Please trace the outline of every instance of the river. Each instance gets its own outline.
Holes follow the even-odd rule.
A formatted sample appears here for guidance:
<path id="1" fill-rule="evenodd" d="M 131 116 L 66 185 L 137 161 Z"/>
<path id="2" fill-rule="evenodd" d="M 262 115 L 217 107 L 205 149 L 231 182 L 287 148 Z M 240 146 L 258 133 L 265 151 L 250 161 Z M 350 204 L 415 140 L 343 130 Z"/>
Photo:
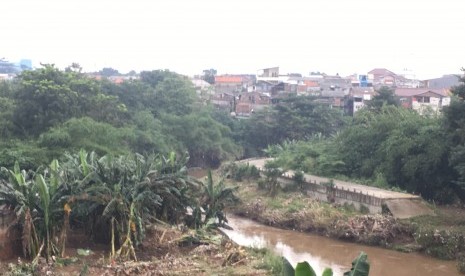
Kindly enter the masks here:
<path id="1" fill-rule="evenodd" d="M 297 262 L 308 261 L 315 270 L 319 276 L 326 267 L 332 268 L 335 276 L 342 276 L 343 272 L 349 270 L 353 259 L 358 256 L 359 252 L 363 251 L 368 254 L 368 259 L 370 263 L 370 276 L 408 276 L 419 275 L 424 276 L 461 275 L 457 270 L 455 261 L 444 261 L 432 258 L 416 253 L 404 253 L 380 248 L 361 245 L 353 243 L 344 242 L 311 234 L 279 229 L 259 224 L 250 220 L 233 216 L 228 216 L 229 224 L 235 230 L 224 230 L 225 233 L 234 241 L 240 245 L 246 246 L 267 247 L 272 249 L 279 254 L 285 256 L 294 266 Z"/>

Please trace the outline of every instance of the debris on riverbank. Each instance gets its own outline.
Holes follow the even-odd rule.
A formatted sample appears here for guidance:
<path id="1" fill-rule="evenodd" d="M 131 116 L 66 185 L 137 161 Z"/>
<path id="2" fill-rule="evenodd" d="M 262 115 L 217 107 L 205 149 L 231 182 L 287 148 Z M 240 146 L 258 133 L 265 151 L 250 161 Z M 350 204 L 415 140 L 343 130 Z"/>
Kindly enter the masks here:
<path id="1" fill-rule="evenodd" d="M 340 205 L 317 201 L 308 197 L 297 191 L 280 192 L 273 197 L 265 190 L 259 188 L 258 183 L 245 181 L 240 183 L 231 183 L 236 186 L 240 186 L 237 193 L 242 202 L 230 210 L 233 214 L 251 219 L 266 225 L 303 232 L 315 233 L 329 237 L 363 244 L 383 247 L 405 252 L 413 252 L 417 251 L 440 259 L 459 260 L 458 267 L 460 272 L 465 273 L 465 249 L 463 245 L 465 240 L 465 212 L 462 207 L 442 206 L 434 208 L 434 214 L 407 219 L 397 219 L 389 215 L 378 214 L 374 215 L 363 214 L 351 205 Z"/>
<path id="2" fill-rule="evenodd" d="M 335 238 L 364 244 L 389 247 L 396 243 L 408 244 L 414 241 L 413 234 L 413 228 L 390 216 L 378 214 L 374 215 L 362 214 L 349 205 L 338 206 L 312 199 L 298 192 L 291 192 L 281 193 L 274 197 L 269 197 L 266 192 L 255 187 L 253 183 L 243 182 L 238 192 L 242 202 L 231 210 L 235 215 L 246 217 L 267 225 L 304 232 L 312 232 Z"/>
<path id="3" fill-rule="evenodd" d="M 138 261 L 120 262 L 108 259 L 109 253 L 105 250 L 101 250 L 101 246 L 96 245 L 95 250 L 91 247 L 87 256 L 78 254 L 79 249 L 70 247 L 67 251 L 68 255 L 64 258 L 57 258 L 48 262 L 43 258 L 39 258 L 37 266 L 33 267 L 31 262 L 19 259 L 8 262 L 3 262 L 0 268 L 1 275 L 36 275 L 74 275 L 269 275 L 270 271 L 263 265 L 265 254 L 257 254 L 256 250 L 240 247 L 218 232 L 211 232 L 214 242 L 209 242 L 205 239 L 200 243 L 182 243 L 178 242 L 195 231 L 184 233 L 175 228 L 162 226 L 148 228 L 147 238 L 137 252 Z"/>

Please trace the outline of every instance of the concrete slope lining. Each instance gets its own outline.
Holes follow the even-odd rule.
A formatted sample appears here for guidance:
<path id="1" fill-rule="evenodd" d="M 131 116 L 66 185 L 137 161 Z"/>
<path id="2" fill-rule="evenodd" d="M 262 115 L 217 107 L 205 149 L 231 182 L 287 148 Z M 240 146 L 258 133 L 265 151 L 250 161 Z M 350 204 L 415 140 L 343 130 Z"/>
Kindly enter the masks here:
<path id="1" fill-rule="evenodd" d="M 434 211 L 421 199 L 391 199 L 384 202 L 392 214 L 395 218 L 404 219 L 424 215 L 434 215 Z"/>

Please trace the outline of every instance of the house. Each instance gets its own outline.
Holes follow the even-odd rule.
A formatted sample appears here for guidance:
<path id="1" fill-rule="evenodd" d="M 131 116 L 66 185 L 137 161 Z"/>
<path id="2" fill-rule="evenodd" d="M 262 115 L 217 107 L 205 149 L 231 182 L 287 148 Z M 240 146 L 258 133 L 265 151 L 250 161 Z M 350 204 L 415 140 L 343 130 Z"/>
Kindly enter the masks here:
<path id="1" fill-rule="evenodd" d="M 215 77 L 215 93 L 233 93 L 235 94 L 248 91 L 250 92 L 255 90 L 255 76 L 251 75 L 220 75 Z"/>
<path id="2" fill-rule="evenodd" d="M 346 78 L 350 79 L 352 88 L 353 87 L 372 87 L 373 85 L 372 80 L 369 80 L 367 75 L 360 75 L 354 74 L 349 76 Z"/>
<path id="3" fill-rule="evenodd" d="M 261 110 L 272 104 L 271 103 L 271 98 L 268 94 L 257 92 L 252 92 L 250 93 L 242 93 L 236 97 L 235 106 L 235 111 L 237 116 L 247 117 L 250 116 L 253 112 Z"/>
<path id="4" fill-rule="evenodd" d="M 306 88 L 306 91 L 309 92 L 319 91 L 321 89 L 320 86 L 319 82 L 313 79 L 307 78 L 303 78 L 303 82 Z"/>
<path id="5" fill-rule="evenodd" d="M 422 86 L 421 81 L 417 80 L 419 79 L 411 78 L 407 78 L 406 76 L 398 75 L 396 79 L 396 87 L 401 88 L 419 88 Z"/>
<path id="6" fill-rule="evenodd" d="M 344 109 L 345 103 L 344 99 L 347 95 L 348 91 L 346 90 L 323 90 L 315 101 L 318 102 L 322 103 L 327 104 L 332 108 Z"/>
<path id="7" fill-rule="evenodd" d="M 320 83 L 321 90 L 330 90 L 334 91 L 339 90 L 346 90 L 348 89 L 352 86 L 350 78 L 343 78 L 337 75 L 335 76 L 324 76 L 324 77 L 320 82 Z"/>
<path id="8" fill-rule="evenodd" d="M 354 114 L 362 108 L 371 100 L 372 100 L 376 93 L 373 87 L 354 87 L 350 89 L 349 96 L 347 97 L 346 104 L 346 113 L 350 115 Z"/>
<path id="9" fill-rule="evenodd" d="M 211 96 L 209 101 L 215 108 L 223 110 L 230 112 L 234 111 L 235 95 L 230 93 L 216 93 Z"/>
<path id="10" fill-rule="evenodd" d="M 218 93 L 238 93 L 242 91 L 242 77 L 240 76 L 228 75 L 222 75 L 220 76 L 215 76 L 215 92 Z"/>
<path id="11" fill-rule="evenodd" d="M 194 78 L 195 79 L 191 79 L 191 81 L 193 85 L 196 90 L 196 92 L 198 95 L 207 94 L 213 94 L 213 88 L 211 84 L 202 79 Z"/>
<path id="12" fill-rule="evenodd" d="M 449 91 L 444 89 L 415 88 L 397 88 L 395 91 L 395 95 L 399 100 L 403 107 L 415 110 L 421 114 L 427 114 L 431 112 L 435 113 L 439 113 L 443 106 L 446 106 L 450 104 L 450 100 Z"/>
<path id="13" fill-rule="evenodd" d="M 449 89 L 454 86 L 456 86 L 460 84 L 458 75 L 448 74 L 450 75 L 443 75 L 442 77 L 423 81 L 425 87 L 431 89 Z"/>
<path id="14" fill-rule="evenodd" d="M 269 78 L 275 78 L 279 77 L 279 67 L 269 67 L 271 68 L 266 68 L 258 70 L 257 75 L 258 77 Z"/>
<path id="15" fill-rule="evenodd" d="M 391 87 L 396 85 L 396 81 L 398 77 L 395 73 L 391 71 L 384 68 L 375 68 L 367 73 L 368 79 L 372 82 L 374 86 L 387 86 Z"/>

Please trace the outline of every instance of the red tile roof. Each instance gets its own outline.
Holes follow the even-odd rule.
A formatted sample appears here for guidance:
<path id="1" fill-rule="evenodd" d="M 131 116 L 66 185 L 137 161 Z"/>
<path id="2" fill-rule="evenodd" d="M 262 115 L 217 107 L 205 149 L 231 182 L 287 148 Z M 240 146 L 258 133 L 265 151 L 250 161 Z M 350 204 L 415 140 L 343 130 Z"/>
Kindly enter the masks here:
<path id="1" fill-rule="evenodd" d="M 317 87 L 319 86 L 318 82 L 314 81 L 304 80 L 304 84 L 308 87 Z"/>
<path id="2" fill-rule="evenodd" d="M 242 77 L 238 76 L 215 76 L 215 83 L 242 83 Z"/>

